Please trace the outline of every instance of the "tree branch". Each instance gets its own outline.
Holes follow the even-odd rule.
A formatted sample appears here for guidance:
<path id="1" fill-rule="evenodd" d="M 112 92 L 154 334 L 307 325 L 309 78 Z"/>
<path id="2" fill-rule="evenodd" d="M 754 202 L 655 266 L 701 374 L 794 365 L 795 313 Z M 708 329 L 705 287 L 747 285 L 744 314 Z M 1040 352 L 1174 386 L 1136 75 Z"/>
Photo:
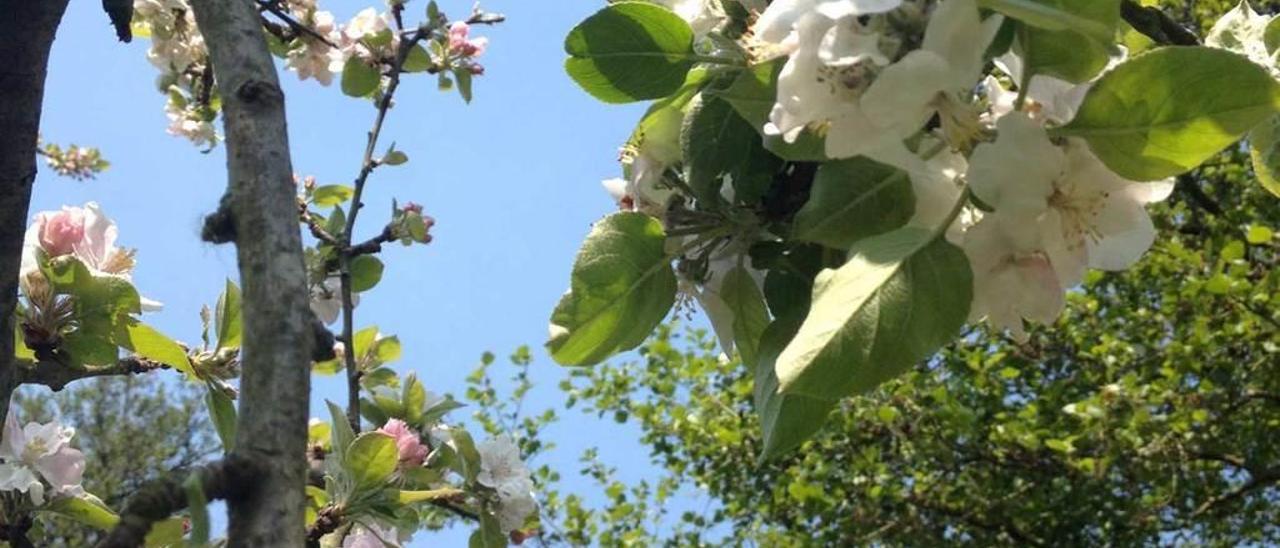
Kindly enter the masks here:
<path id="1" fill-rule="evenodd" d="M 241 394 L 236 444 L 232 455 L 262 468 L 241 496 L 230 498 L 228 537 L 233 546 L 302 546 L 305 541 L 305 505 L 307 426 L 309 416 L 310 368 L 314 340 L 301 237 L 297 222 L 297 205 L 286 123 L 284 97 L 253 0 L 192 0 L 192 5 L 199 29 L 206 40 L 215 78 L 223 98 L 229 185 L 225 206 L 230 212 L 244 296 Z"/>
<path id="2" fill-rule="evenodd" d="M 187 498 L 183 483 L 191 476 L 199 477 L 206 498 L 210 500 L 219 499 L 234 501 L 258 481 L 261 470 L 251 462 L 229 456 L 228 459 L 197 468 L 187 473 L 173 474 L 146 484 L 128 499 L 122 512 L 118 523 L 103 540 L 98 543 L 98 548 L 135 548 L 144 544 L 144 540 L 154 524 L 187 507 Z"/>
<path id="3" fill-rule="evenodd" d="M 1161 45 L 1176 45 L 1191 46 L 1200 45 L 1199 37 L 1194 33 L 1171 18 L 1157 7 L 1143 6 L 1134 0 L 1124 0 L 1121 6 L 1121 14 L 1124 20 L 1137 31 Z"/>
<path id="4" fill-rule="evenodd" d="M 1249 481 L 1231 490 L 1210 498 L 1200 505 L 1191 515 L 1192 520 L 1205 514 L 1215 511 L 1221 507 L 1243 497 L 1256 490 L 1267 488 L 1280 483 L 1280 466 L 1262 470 L 1255 474 L 1251 472 Z"/>
<path id="5" fill-rule="evenodd" d="M 83 379 L 97 377 L 141 374 L 159 369 L 171 369 L 169 365 L 136 356 L 129 356 L 112 365 L 93 367 L 72 367 L 54 360 L 41 360 L 28 367 L 19 366 L 17 374 L 18 384 L 33 384 L 46 386 L 54 391 L 59 391 L 72 382 Z"/>
<path id="6" fill-rule="evenodd" d="M 343 232 L 338 237 L 340 289 L 342 304 L 343 332 L 341 337 L 348 351 L 344 353 L 344 366 L 347 378 L 348 398 L 347 417 L 354 431 L 360 432 L 360 404 L 359 397 L 361 372 L 357 368 L 354 346 L 354 305 L 350 264 L 358 254 L 353 252 L 352 237 L 362 204 L 362 196 L 369 176 L 381 164 L 374 156 L 385 120 L 399 85 L 403 65 L 411 51 L 436 22 L 429 22 L 412 33 L 408 38 L 402 39 L 388 75 L 388 84 L 377 104 L 377 114 L 368 136 L 360 170 L 353 184 L 354 191 L 351 205 Z M 381 246 L 374 238 L 368 246 L 361 244 L 364 249 Z M 382 234 L 389 231 L 389 226 Z"/>

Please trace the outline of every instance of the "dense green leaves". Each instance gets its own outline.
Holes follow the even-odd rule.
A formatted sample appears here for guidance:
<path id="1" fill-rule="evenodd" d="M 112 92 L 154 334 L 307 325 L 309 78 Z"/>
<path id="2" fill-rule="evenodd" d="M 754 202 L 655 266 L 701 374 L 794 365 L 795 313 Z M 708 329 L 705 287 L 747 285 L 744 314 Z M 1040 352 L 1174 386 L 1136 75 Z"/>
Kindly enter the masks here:
<path id="1" fill-rule="evenodd" d="M 773 157 L 764 149 L 762 140 L 750 123 L 743 119 L 728 101 L 713 96 L 703 95 L 696 99 L 684 120 L 681 142 L 688 175 L 688 183 L 699 200 L 705 203 L 715 203 L 720 200 L 722 185 L 726 179 L 731 181 L 735 191 L 745 191 L 747 202 L 759 197 L 772 181 L 772 176 L 777 166 Z"/>
<path id="2" fill-rule="evenodd" d="M 1061 130 L 1060 134 L 1084 138 L 1098 157 L 1113 171 L 1131 180 L 1146 181 L 1161 179 L 1188 171 L 1229 145 L 1280 109 L 1280 86 L 1265 70 L 1239 55 L 1222 50 L 1200 47 L 1168 47 L 1151 51 L 1122 64 L 1102 77 L 1089 92 L 1074 120 Z"/>
<path id="3" fill-rule="evenodd" d="M 596 224 L 579 253 L 573 268 L 570 291 L 563 296 L 551 317 L 551 338 L 547 344 L 555 361 L 567 365 L 592 365 L 618 352 L 630 349 L 641 343 L 664 317 L 674 303 L 677 282 L 665 248 L 666 238 L 661 224 L 657 219 L 638 213 L 623 212 L 610 215 Z"/>
<path id="4" fill-rule="evenodd" d="M 795 338 L 779 356 L 776 369 L 783 393 L 802 394 L 832 400 L 868 390 L 895 376 L 953 339 L 967 318 L 972 291 L 972 275 L 963 252 L 924 229 L 906 228 L 863 241 L 851 250 L 852 259 L 840 269 L 824 271 L 816 281 L 812 308 Z"/>
<path id="5" fill-rule="evenodd" d="M 666 97 L 678 89 L 695 63 L 692 30 L 684 20 L 667 9 L 652 3 L 631 1 L 612 4 L 583 21 L 566 37 L 565 48 L 570 57 L 566 62 L 566 71 L 587 92 L 604 102 L 619 103 Z"/>
<path id="6" fill-rule="evenodd" d="M 911 218 L 914 211 L 914 193 L 907 173 L 862 157 L 823 164 L 817 172 L 809 200 L 797 214 L 794 222 L 792 237 L 797 240 L 819 243 L 837 249 L 847 249 L 858 240 L 900 228 Z"/>

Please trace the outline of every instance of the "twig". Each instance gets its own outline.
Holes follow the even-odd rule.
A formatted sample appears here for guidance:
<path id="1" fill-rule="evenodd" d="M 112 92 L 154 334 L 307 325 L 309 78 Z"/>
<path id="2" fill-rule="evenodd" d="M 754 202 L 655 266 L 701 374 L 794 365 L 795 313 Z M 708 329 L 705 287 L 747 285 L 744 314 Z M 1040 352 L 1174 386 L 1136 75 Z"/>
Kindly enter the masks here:
<path id="1" fill-rule="evenodd" d="M 1143 6 L 1133 0 L 1124 0 L 1121 6 L 1121 14 L 1124 20 L 1137 31 L 1159 44 L 1193 46 L 1201 44 L 1198 36 L 1171 18 L 1157 7 L 1151 7 Z"/>
<path id="2" fill-rule="evenodd" d="M 360 171 L 355 180 L 351 207 L 343 233 L 338 236 L 339 248 L 339 271 L 341 286 L 343 329 L 342 339 L 349 349 L 344 354 L 344 363 L 347 374 L 348 402 L 347 415 L 354 431 L 360 432 L 360 404 L 359 397 L 361 372 L 357 369 L 354 345 L 354 308 L 351 271 L 350 264 L 356 255 L 352 253 L 351 239 L 359 213 L 363 206 L 362 199 L 364 188 L 369 176 L 380 164 L 374 155 L 387 114 L 393 103 L 393 97 L 399 86 L 403 65 L 411 51 L 434 27 L 430 25 L 423 25 L 407 39 L 402 40 L 388 75 L 388 85 L 377 103 L 377 114 L 372 128 L 369 132 Z"/>
<path id="3" fill-rule="evenodd" d="M 296 33 L 306 35 L 334 48 L 338 48 L 339 46 L 320 33 L 295 19 L 291 14 L 284 10 L 272 0 L 255 0 L 259 8 L 275 16 Z"/>
<path id="4" fill-rule="evenodd" d="M 1269 487 L 1280 482 L 1280 466 L 1264 470 L 1257 474 L 1251 474 L 1250 480 L 1230 491 L 1210 498 L 1200 505 L 1191 515 L 1192 519 L 1199 517 L 1235 500 L 1243 497 L 1253 491 Z"/>

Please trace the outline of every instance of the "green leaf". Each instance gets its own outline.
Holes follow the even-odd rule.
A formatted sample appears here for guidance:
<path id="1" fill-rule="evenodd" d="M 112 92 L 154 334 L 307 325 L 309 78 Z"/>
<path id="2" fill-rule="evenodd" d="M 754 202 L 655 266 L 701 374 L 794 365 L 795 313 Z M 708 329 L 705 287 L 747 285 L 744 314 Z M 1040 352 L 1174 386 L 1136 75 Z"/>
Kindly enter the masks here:
<path id="1" fill-rule="evenodd" d="M 1110 35 L 1104 39 L 1074 30 L 1051 30 L 1025 26 L 1017 41 L 1017 46 L 1031 74 L 1041 74 L 1080 84 L 1091 79 L 1107 67 L 1111 57 L 1116 33 L 1120 25 L 1120 0 L 1035 0 L 1036 2 L 1083 19 L 1097 23 L 1102 28 L 1110 29 Z"/>
<path id="2" fill-rule="evenodd" d="M 385 267 L 381 260 L 371 255 L 360 255 L 351 261 L 350 267 L 352 291 L 357 293 L 370 290 L 380 282 Z"/>
<path id="3" fill-rule="evenodd" d="M 770 184 L 778 167 L 776 159 L 764 149 L 762 138 L 746 120 L 741 117 L 729 102 L 714 96 L 699 95 L 693 102 L 689 112 L 685 117 L 680 139 L 688 173 L 688 182 L 701 204 L 713 204 L 721 201 L 721 189 L 725 177 L 732 181 L 734 189 L 750 189 L 757 199 Z"/>
<path id="4" fill-rule="evenodd" d="M 480 471 L 481 465 L 481 456 L 470 433 L 463 428 L 455 427 L 449 430 L 451 438 L 456 448 L 458 459 L 456 471 L 468 482 L 473 482 Z"/>
<path id="5" fill-rule="evenodd" d="M 1273 115 L 1253 129 L 1249 135 L 1250 155 L 1254 172 L 1262 186 L 1274 195 L 1280 197 L 1280 115 Z"/>
<path id="6" fill-rule="evenodd" d="M 354 197 L 354 188 L 347 185 L 334 184 L 316 187 L 312 194 L 312 203 L 319 207 L 333 207 L 349 201 Z"/>
<path id="7" fill-rule="evenodd" d="M 571 277 L 571 289 L 561 300 L 552 314 L 550 339 L 547 345 L 555 361 L 564 365 L 593 365 L 618 352 L 628 350 L 640 344 L 662 320 L 673 305 L 676 291 L 676 278 L 665 249 L 666 238 L 661 222 L 641 213 L 621 212 L 609 216 L 596 223 L 576 258 Z"/>
<path id="8" fill-rule="evenodd" d="M 425 411 L 427 396 L 425 388 L 415 373 L 410 372 L 404 380 L 401 397 L 406 414 L 407 421 L 414 425 L 418 425 Z"/>
<path id="9" fill-rule="evenodd" d="M 913 216 L 915 199 L 910 179 L 906 172 L 860 157 L 824 164 L 817 170 L 809 200 L 795 216 L 792 239 L 818 243 L 837 249 L 848 249 L 857 241 L 902 227 Z"/>
<path id="10" fill-rule="evenodd" d="M 233 450 L 237 428 L 237 411 L 234 403 L 230 397 L 216 386 L 210 382 L 206 397 L 206 401 L 212 422 L 224 448 L 224 452 L 228 453 Z"/>
<path id="11" fill-rule="evenodd" d="M 132 321 L 130 315 L 141 313 L 140 297 L 130 282 L 120 277 L 108 275 L 96 276 L 81 262 L 72 256 L 68 255 L 41 262 L 42 271 L 57 294 L 73 296 L 72 305 L 75 318 L 78 324 L 77 329 L 66 335 L 62 348 L 72 357 L 73 365 L 107 365 L 115 362 L 119 355 L 118 347 L 126 323 Z"/>
<path id="12" fill-rule="evenodd" d="M 379 432 L 368 432 L 359 435 L 351 444 L 343 459 L 344 467 L 351 475 L 357 491 L 368 488 L 381 487 L 393 476 L 399 461 L 399 454 L 395 439 L 390 435 Z"/>
<path id="13" fill-rule="evenodd" d="M 457 90 L 466 103 L 470 103 L 473 98 L 473 75 L 467 68 L 459 68 L 452 71 L 457 84 Z"/>
<path id="14" fill-rule="evenodd" d="M 59 497 L 52 500 L 44 509 L 50 512 L 65 516 L 83 524 L 102 530 L 108 530 L 114 527 L 119 521 L 119 517 L 97 497 L 87 492 L 73 497 Z"/>
<path id="15" fill-rule="evenodd" d="M 353 336 L 354 342 L 353 347 L 356 360 L 361 361 L 370 356 L 370 352 L 374 349 L 374 344 L 378 340 L 379 330 L 377 326 L 370 326 L 359 330 Z"/>
<path id="16" fill-rule="evenodd" d="M 980 6 L 999 12 L 1034 27 L 1050 31 L 1071 31 L 1081 34 L 1101 43 L 1110 43 L 1114 38 L 1116 30 L 1114 26 L 1074 12 L 1078 5 L 1084 3 L 1101 3 L 1114 2 L 1116 6 L 1116 19 L 1119 15 L 1118 3 L 1114 0 L 979 0 Z"/>
<path id="17" fill-rule="evenodd" d="M 462 490 L 454 488 L 439 488 L 439 489 L 412 491 L 398 491 L 397 500 L 402 504 L 410 504 L 419 502 L 447 500 L 466 494 Z"/>
<path id="18" fill-rule="evenodd" d="M 689 70 L 694 66 L 696 57 L 693 50 L 693 32 L 684 19 L 667 9 L 653 3 L 628 1 L 612 4 L 589 17 L 571 31 L 565 41 L 565 49 L 570 57 L 566 62 L 566 71 L 585 91 L 603 102 L 621 103 L 660 98 L 670 95 L 681 87 Z"/>
<path id="19" fill-rule="evenodd" d="M 402 71 L 408 73 L 413 73 L 424 72 L 430 69 L 433 65 L 431 58 L 427 51 L 419 44 L 413 47 L 408 53 L 402 66 Z"/>
<path id="20" fill-rule="evenodd" d="M 1240 55 L 1223 50 L 1201 47 L 1167 47 L 1153 50 L 1120 65 L 1102 77 L 1087 94 L 1075 119 L 1055 134 L 1084 138 L 1098 157 L 1116 173 L 1130 180 L 1147 181 L 1162 179 L 1188 171 L 1239 139 L 1242 135 L 1280 110 L 1280 85 L 1263 69 Z"/>
<path id="21" fill-rule="evenodd" d="M 762 462 L 773 459 L 797 447 L 819 430 L 837 402 L 801 394 L 783 394 L 779 392 L 779 385 L 775 369 L 777 358 L 794 337 L 800 327 L 801 317 L 782 318 L 770 324 L 763 334 L 760 345 L 760 361 L 754 366 L 754 402 L 760 417 L 763 434 Z"/>
<path id="22" fill-rule="evenodd" d="M 225 283 L 224 291 L 219 297 L 216 308 L 215 318 L 218 338 L 217 345 L 218 349 L 241 346 L 242 328 L 242 301 L 240 288 L 228 278 Z"/>
<path id="23" fill-rule="evenodd" d="M 479 527 L 471 536 L 469 540 L 468 548 L 505 548 L 508 544 L 508 537 L 503 532 L 497 518 L 487 511 L 480 515 L 480 522 Z"/>
<path id="24" fill-rule="evenodd" d="M 734 342 L 745 365 L 752 366 L 756 364 L 760 339 L 770 320 L 763 294 L 746 268 L 739 266 L 726 273 L 721 283 L 719 294 L 733 313 L 733 328 Z"/>
<path id="25" fill-rule="evenodd" d="M 355 434 L 347 417 L 344 410 L 336 404 L 326 400 L 326 403 L 331 415 L 331 446 L 337 458 L 342 459 L 347 449 L 352 443 L 355 438 Z"/>
<path id="26" fill-rule="evenodd" d="M 188 513 L 190 517 L 190 531 L 187 540 L 188 546 L 197 547 L 206 546 L 209 540 L 210 532 L 210 522 L 207 505 L 207 498 L 204 492 L 201 478 L 199 472 L 191 475 L 185 480 L 183 485 L 186 496 Z"/>
<path id="27" fill-rule="evenodd" d="M 394 166 L 401 165 L 408 162 L 408 156 L 404 152 L 397 150 L 391 150 L 384 155 L 381 161 L 384 165 Z"/>
<path id="28" fill-rule="evenodd" d="M 130 320 L 122 325 L 116 336 L 117 341 L 120 346 L 140 356 L 172 367 L 192 377 L 196 374 L 183 348 L 171 339 L 153 328 L 135 320 Z"/>
<path id="29" fill-rule="evenodd" d="M 402 356 L 402 345 L 397 336 L 387 336 L 380 339 L 376 342 L 373 356 L 379 364 L 383 364 L 398 361 Z"/>
<path id="30" fill-rule="evenodd" d="M 378 69 L 367 64 L 357 56 L 353 55 L 346 62 L 343 69 L 341 81 L 341 88 L 344 94 L 354 97 L 364 97 L 373 93 L 380 85 L 381 76 Z"/>
<path id="31" fill-rule="evenodd" d="M 925 229 L 909 227 L 859 242 L 851 250 L 851 260 L 839 269 L 822 271 L 815 284 L 812 308 L 795 338 L 778 357 L 776 370 L 783 394 L 802 394 L 830 400 L 873 389 L 881 383 L 896 376 L 952 340 L 966 320 L 972 296 L 972 274 L 964 252 Z"/>
<path id="32" fill-rule="evenodd" d="M 793 143 L 788 143 L 779 135 L 765 135 L 764 129 L 776 100 L 777 79 L 783 67 L 785 59 L 780 59 L 771 62 L 758 65 L 742 72 L 728 88 L 714 93 L 729 102 L 734 108 L 764 140 L 764 148 L 780 158 L 792 161 L 826 161 L 825 148 L 825 139 L 808 130 L 803 131 Z"/>
<path id="33" fill-rule="evenodd" d="M 153 525 L 150 532 L 146 535 L 145 544 L 145 548 L 172 548 L 173 546 L 182 544 L 186 532 L 187 522 L 186 518 L 180 516 L 167 519 L 159 522 Z"/>

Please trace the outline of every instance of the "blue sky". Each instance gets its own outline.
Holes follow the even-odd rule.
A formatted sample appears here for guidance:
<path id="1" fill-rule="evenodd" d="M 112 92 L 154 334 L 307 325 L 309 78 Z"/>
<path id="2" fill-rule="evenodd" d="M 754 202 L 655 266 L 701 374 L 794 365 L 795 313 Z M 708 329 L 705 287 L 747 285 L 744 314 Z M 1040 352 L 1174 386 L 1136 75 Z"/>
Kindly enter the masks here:
<path id="1" fill-rule="evenodd" d="M 402 87 L 383 137 L 411 156 L 407 165 L 377 171 L 368 188 L 362 226 L 366 236 L 379 231 L 392 198 L 421 203 L 437 221 L 429 247 L 391 247 L 383 256 L 389 267 L 380 286 L 364 296 L 356 315 L 358 326 L 374 324 L 403 340 L 406 358 L 399 369 L 415 369 L 433 391 L 461 393 L 465 376 L 487 349 L 502 357 L 522 343 L 535 349 L 534 379 L 541 385 L 525 408 L 536 409 L 563 404 L 555 385 L 565 373 L 542 352 L 548 315 L 567 284 L 572 258 L 591 223 L 614 208 L 598 182 L 618 175 L 617 150 L 641 114 L 643 106 L 606 106 L 579 91 L 563 72 L 562 38 L 572 26 L 604 3 L 596 0 L 489 0 L 486 9 L 507 14 L 509 23 L 480 32 L 492 39 L 483 61 L 488 73 L 476 82 L 475 102 L 467 107 L 456 94 L 438 92 L 431 77 L 410 78 Z M 198 339 L 200 305 L 214 302 L 225 278 L 235 276 L 234 248 L 203 244 L 198 236 L 201 217 L 213 209 L 226 184 L 223 148 L 204 155 L 186 141 L 166 134 L 163 98 L 154 88 L 156 72 L 145 59 L 146 40 L 117 44 L 97 2 L 73 1 L 54 44 L 41 131 L 47 141 L 98 146 L 113 166 L 97 180 L 79 184 L 43 170 L 37 182 L 33 212 L 96 200 L 119 224 L 121 245 L 139 249 L 135 283 L 144 294 L 167 305 L 146 320 L 179 340 Z M 295 171 L 327 183 L 349 183 L 355 175 L 374 110 L 370 104 L 283 72 Z M 622 469 L 622 479 L 637 479 L 653 473 L 631 430 L 574 412 L 549 434 L 561 446 L 549 462 L 563 471 L 567 488 L 587 494 L 594 489 L 577 474 L 577 457 L 586 446 L 601 445 L 602 459 Z M 316 378 L 312 413 L 321 417 L 323 400 L 345 398 L 339 378 Z M 321 5 L 344 20 L 370 1 L 322 0 Z M 455 531 L 441 538 L 423 534 L 419 540 L 451 545 L 465 541 L 465 531 Z M 472 4 L 467 0 L 439 0 L 446 13 L 463 16 Z M 422 0 L 411 3 L 410 13 L 423 9 Z"/>

